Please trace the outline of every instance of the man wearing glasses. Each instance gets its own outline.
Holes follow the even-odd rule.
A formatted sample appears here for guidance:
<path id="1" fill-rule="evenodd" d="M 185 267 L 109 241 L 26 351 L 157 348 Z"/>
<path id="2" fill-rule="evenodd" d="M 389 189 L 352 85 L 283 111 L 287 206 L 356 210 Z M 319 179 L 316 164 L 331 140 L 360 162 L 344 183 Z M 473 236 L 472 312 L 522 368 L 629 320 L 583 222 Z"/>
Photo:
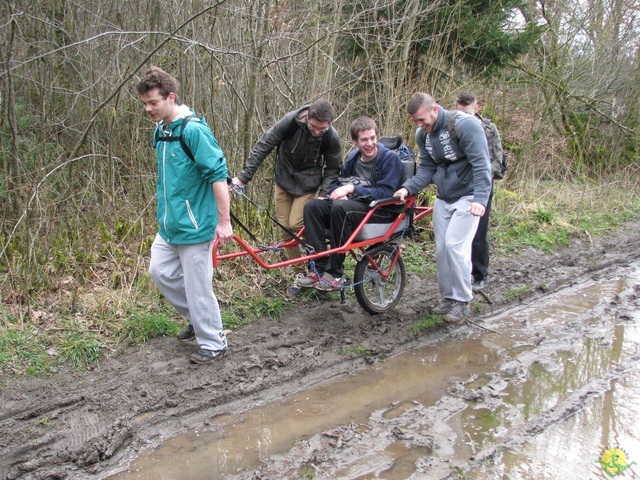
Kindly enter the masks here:
<path id="1" fill-rule="evenodd" d="M 329 194 L 331 184 L 339 176 L 342 165 L 342 149 L 339 136 L 331 123 L 334 116 L 333 106 L 325 100 L 317 100 L 311 104 L 288 113 L 265 133 L 255 145 L 240 174 L 232 179 L 232 183 L 241 186 L 248 184 L 267 156 L 276 148 L 274 171 L 275 189 L 275 205 L 277 220 L 291 231 L 296 232 L 303 226 L 303 212 L 305 203 L 317 195 L 324 197 Z M 286 254 L 289 259 L 296 258 L 302 255 L 301 249 L 287 249 Z M 306 276 L 305 266 L 301 263 L 293 266 L 294 272 L 302 277 Z M 294 288 L 289 291 L 294 294 L 298 291 Z"/>

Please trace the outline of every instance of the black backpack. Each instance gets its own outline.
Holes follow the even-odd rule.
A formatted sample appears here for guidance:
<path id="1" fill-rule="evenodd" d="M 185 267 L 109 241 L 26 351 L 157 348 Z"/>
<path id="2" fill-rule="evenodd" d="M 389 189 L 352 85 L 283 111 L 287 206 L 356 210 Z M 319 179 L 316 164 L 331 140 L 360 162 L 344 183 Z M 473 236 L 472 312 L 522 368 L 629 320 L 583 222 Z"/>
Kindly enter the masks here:
<path id="1" fill-rule="evenodd" d="M 507 168 L 506 156 L 498 143 L 491 120 L 483 117 L 481 123 L 487 139 L 488 146 L 490 157 L 491 169 L 494 179 L 503 179 Z M 459 138 L 455 130 L 455 111 L 446 111 L 446 123 L 447 129 L 452 140 L 458 145 Z M 426 133 L 422 130 L 422 136 L 424 142 L 426 139 Z"/>
<path id="2" fill-rule="evenodd" d="M 503 149 L 501 144 L 496 137 L 496 129 L 495 124 L 492 124 L 490 119 L 482 117 L 482 123 L 487 139 L 492 167 L 493 179 L 503 179 L 506 173 L 507 167 L 507 157 L 506 153 Z"/>
<path id="3" fill-rule="evenodd" d="M 195 160 L 193 155 L 191 151 L 187 145 L 183 137 L 183 133 L 186 126 L 189 121 L 195 118 L 202 122 L 202 118 L 192 115 L 188 115 L 183 119 L 179 136 L 163 136 L 158 133 L 158 129 L 156 129 L 154 141 L 154 147 L 159 141 L 170 142 L 179 141 L 184 152 L 193 162 Z"/>

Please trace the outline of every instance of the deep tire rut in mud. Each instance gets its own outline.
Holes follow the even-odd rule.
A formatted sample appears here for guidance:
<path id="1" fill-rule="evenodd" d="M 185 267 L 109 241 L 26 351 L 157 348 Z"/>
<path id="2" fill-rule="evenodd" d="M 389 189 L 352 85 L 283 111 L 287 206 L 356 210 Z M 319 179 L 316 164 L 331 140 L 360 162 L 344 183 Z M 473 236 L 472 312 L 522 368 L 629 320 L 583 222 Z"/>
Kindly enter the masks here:
<path id="1" fill-rule="evenodd" d="M 261 319 L 229 335 L 230 354 L 217 363 L 198 366 L 189 364 L 188 357 L 194 344 L 182 344 L 171 338 L 154 339 L 144 346 L 130 348 L 87 372 L 65 372 L 46 378 L 8 381 L 0 394 L 0 479 L 97 479 L 133 458 L 141 450 L 155 447 L 168 438 L 202 426 L 202 419 L 241 412 L 259 404 L 291 394 L 323 381 L 399 354 L 426 342 L 455 336 L 456 327 L 440 327 L 429 332 L 415 333 L 412 327 L 437 299 L 436 279 L 407 273 L 407 287 L 400 305 L 390 312 L 374 316 L 363 311 L 351 293 L 346 305 L 340 305 L 338 296 L 329 295 L 316 303 L 291 307 L 280 320 Z M 640 257 L 640 222 L 636 222 L 607 237 L 572 241 L 570 246 L 552 254 L 529 249 L 517 255 L 492 259 L 490 283 L 486 291 L 493 305 L 477 297 L 472 320 L 482 320 L 504 308 L 578 282 L 586 273 L 596 277 L 607 269 L 629 265 Z M 350 346 L 366 346 L 367 353 L 361 356 L 339 355 Z M 506 298 L 506 291 L 523 291 L 517 298 Z M 415 440 L 428 443 L 428 439 Z"/>

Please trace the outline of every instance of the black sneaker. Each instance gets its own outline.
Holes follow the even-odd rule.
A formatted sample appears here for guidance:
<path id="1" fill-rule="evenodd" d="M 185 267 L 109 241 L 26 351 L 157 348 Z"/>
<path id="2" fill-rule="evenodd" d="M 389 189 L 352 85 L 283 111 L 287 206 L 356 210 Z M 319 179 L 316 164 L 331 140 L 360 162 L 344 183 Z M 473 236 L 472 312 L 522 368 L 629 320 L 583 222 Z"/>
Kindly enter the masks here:
<path id="1" fill-rule="evenodd" d="M 216 360 L 224 356 L 227 352 L 227 347 L 224 347 L 223 349 L 215 351 L 201 348 L 190 356 L 190 361 L 195 364 L 201 364 Z"/>
<path id="2" fill-rule="evenodd" d="M 484 289 L 486 287 L 487 283 L 486 279 L 473 279 L 472 282 L 472 291 L 476 292 L 477 291 Z"/>
<path id="3" fill-rule="evenodd" d="M 180 341 L 185 342 L 193 340 L 195 337 L 195 332 L 192 324 L 189 324 L 184 330 L 180 331 L 177 335 L 177 339 Z"/>

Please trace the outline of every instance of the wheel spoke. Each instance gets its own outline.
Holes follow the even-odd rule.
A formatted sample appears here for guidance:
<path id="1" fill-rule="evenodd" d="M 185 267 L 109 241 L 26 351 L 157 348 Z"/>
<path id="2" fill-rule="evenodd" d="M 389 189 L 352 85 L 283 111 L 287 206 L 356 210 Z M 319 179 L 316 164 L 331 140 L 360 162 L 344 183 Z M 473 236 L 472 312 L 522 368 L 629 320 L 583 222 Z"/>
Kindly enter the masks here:
<path id="1" fill-rule="evenodd" d="M 356 268 L 355 277 L 356 281 L 355 290 L 358 301 L 369 313 L 380 313 L 393 307 L 398 302 L 404 288 L 404 267 L 401 257 L 397 258 L 393 270 L 389 272 L 396 251 L 392 245 L 378 252 L 370 262 L 369 258 L 363 258 Z M 388 273 L 387 279 L 380 272 Z M 372 265 L 376 264 L 377 268 Z"/>

